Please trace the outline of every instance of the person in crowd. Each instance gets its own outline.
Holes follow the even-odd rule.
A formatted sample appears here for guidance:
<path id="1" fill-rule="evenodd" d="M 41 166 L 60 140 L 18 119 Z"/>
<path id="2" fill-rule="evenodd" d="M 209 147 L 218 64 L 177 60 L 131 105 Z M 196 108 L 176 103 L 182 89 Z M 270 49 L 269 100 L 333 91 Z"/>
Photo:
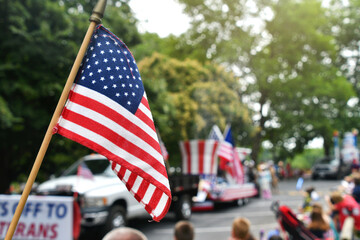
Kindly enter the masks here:
<path id="1" fill-rule="evenodd" d="M 256 197 L 260 197 L 260 187 L 258 179 L 258 172 L 255 166 L 255 163 L 252 159 L 250 162 L 249 160 L 249 165 L 248 176 L 249 182 L 254 183 L 255 187 L 257 191 L 257 193 Z"/>
<path id="2" fill-rule="evenodd" d="M 275 166 L 273 163 L 269 166 L 269 170 L 271 175 L 271 188 L 274 193 L 279 193 L 278 182 L 279 181 L 276 171 Z"/>
<path id="3" fill-rule="evenodd" d="M 359 168 L 360 166 L 354 158 L 352 165 L 351 166 L 351 174 L 358 173 L 359 172 Z"/>
<path id="4" fill-rule="evenodd" d="M 146 236 L 141 232 L 138 230 L 132 228 L 126 227 L 120 227 L 112 230 L 105 235 L 102 240 L 148 240 Z"/>
<path id="5" fill-rule="evenodd" d="M 359 231 L 360 229 L 360 209 L 359 205 L 356 201 L 351 195 L 345 194 L 344 195 L 340 192 L 338 191 L 334 191 L 336 192 L 331 193 L 330 197 L 325 199 L 327 202 L 331 211 L 331 216 L 338 232 L 340 232 L 344 223 L 345 219 L 349 216 L 353 217 L 355 221 L 355 230 Z"/>
<path id="6" fill-rule="evenodd" d="M 286 177 L 289 178 L 293 177 L 292 169 L 290 164 L 288 161 L 286 164 Z"/>
<path id="7" fill-rule="evenodd" d="M 174 240 L 193 240 L 194 238 L 194 228 L 191 222 L 184 220 L 183 220 L 176 223 L 174 229 Z"/>
<path id="8" fill-rule="evenodd" d="M 354 187 L 352 191 L 352 195 L 356 201 L 356 202 L 360 203 L 360 173 L 354 173 L 353 176 L 354 183 Z"/>
<path id="9" fill-rule="evenodd" d="M 332 238 L 333 234 L 331 232 L 330 223 L 330 219 L 323 213 L 322 206 L 318 203 L 314 203 L 312 206 L 312 210 L 310 214 L 310 221 L 308 225 L 308 229 L 317 237 L 321 239 L 323 239 Z"/>
<path id="10" fill-rule="evenodd" d="M 344 178 L 341 182 L 340 187 L 339 185 L 339 190 L 345 193 L 346 194 L 352 194 L 353 190 L 355 186 L 354 181 L 352 173 L 351 175 L 345 176 Z"/>
<path id="11" fill-rule="evenodd" d="M 279 235 L 274 235 L 270 237 L 269 236 L 268 240 L 283 240 L 283 238 Z"/>
<path id="12" fill-rule="evenodd" d="M 284 179 L 286 174 L 285 175 L 285 170 L 283 161 L 279 161 L 278 164 L 278 176 L 280 180 L 283 180 Z"/>
<path id="13" fill-rule="evenodd" d="M 267 237 L 268 240 L 282 240 L 282 239 L 279 229 L 275 229 L 270 231 L 269 230 Z"/>
<path id="14" fill-rule="evenodd" d="M 304 192 L 304 200 L 303 204 L 299 210 L 299 212 L 304 213 L 310 213 L 312 209 L 312 204 L 313 198 L 312 196 L 315 191 L 315 188 L 313 186 L 309 186 L 311 187 L 306 188 Z"/>
<path id="15" fill-rule="evenodd" d="M 260 165 L 259 166 L 259 181 L 260 183 L 261 195 L 263 199 L 270 199 L 272 198 L 271 187 L 270 185 L 271 181 L 271 174 L 266 164 L 262 164 Z"/>
<path id="16" fill-rule="evenodd" d="M 250 222 L 247 218 L 239 217 L 233 220 L 232 226 L 231 237 L 230 236 L 229 240 L 255 240 L 250 231 L 250 227 L 251 223 Z"/>

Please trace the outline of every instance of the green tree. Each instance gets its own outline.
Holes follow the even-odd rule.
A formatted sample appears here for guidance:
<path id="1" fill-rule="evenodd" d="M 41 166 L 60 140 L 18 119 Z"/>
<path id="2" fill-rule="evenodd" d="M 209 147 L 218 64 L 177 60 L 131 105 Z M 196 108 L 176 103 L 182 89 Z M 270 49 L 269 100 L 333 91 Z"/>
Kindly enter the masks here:
<path id="1" fill-rule="evenodd" d="M 323 137 L 325 154 L 329 155 L 332 139 L 332 132 L 337 127 L 338 119 L 344 119 L 344 109 L 346 109 L 347 101 L 354 95 L 352 88 L 334 65 L 335 53 L 335 47 L 332 36 L 326 34 L 325 28 L 327 20 L 324 9 L 320 7 L 322 3 L 315 1 L 305 1 L 301 3 L 285 1 L 274 6 L 274 18 L 265 26 L 269 33 L 273 37 L 271 42 L 256 56 L 259 60 L 255 61 L 252 68 L 263 65 L 260 63 L 266 59 L 274 65 L 265 66 L 268 76 L 264 76 L 263 86 L 269 86 L 268 96 L 270 100 L 266 103 L 271 106 L 269 113 L 270 119 L 277 119 L 278 126 L 268 129 L 273 132 L 268 137 L 274 143 L 288 149 L 291 145 L 288 141 L 294 145 L 292 153 L 301 152 L 309 141 L 316 137 Z M 293 30 L 288 32 L 283 30 L 289 27 Z M 313 17 L 317 17 L 318 21 L 313 22 Z M 271 89 L 279 89 L 272 92 Z M 257 69 L 261 71 L 262 67 Z"/>
<path id="2" fill-rule="evenodd" d="M 0 26 L 2 30 L 0 37 L 0 81 L 2 85 L 0 89 L 0 150 L 2 154 L 2 167 L 0 171 L 0 192 L 6 192 L 11 181 L 24 181 L 30 171 L 66 80 L 89 23 L 88 19 L 91 14 L 78 4 L 71 6 L 67 4 L 74 1 L 52 1 L 22 0 L 16 1 L 0 0 Z M 52 140 L 38 176 L 39 182 L 55 172 L 59 172 L 78 157 L 90 151 L 76 143 L 55 135 Z M 111 20 L 106 18 L 103 22 L 112 24 L 112 31 L 124 40 L 129 45 L 137 44 L 141 39 L 135 25 L 136 21 L 131 16 L 131 11 L 126 7 L 126 3 L 116 6 L 114 1 L 114 5 L 109 6 L 105 15 L 111 17 Z M 78 1 L 84 4 L 90 1 Z M 124 14 L 119 14 L 124 10 Z M 119 24 L 115 24 L 115 19 Z"/>
<path id="3" fill-rule="evenodd" d="M 172 159 L 178 160 L 180 156 L 178 144 L 179 140 L 200 139 L 204 139 L 208 137 L 211 127 L 215 124 L 224 129 L 227 122 L 237 126 L 234 131 L 250 133 L 251 129 L 249 114 L 246 107 L 242 104 L 236 90 L 239 86 L 237 79 L 234 75 L 218 65 L 208 63 L 203 65 L 197 61 L 188 59 L 181 61 L 156 53 L 149 58 L 144 58 L 139 64 L 140 70 L 155 122 L 164 141 Z M 239 138 L 235 140 L 244 144 L 244 139 Z"/>
<path id="4" fill-rule="evenodd" d="M 175 37 L 177 36 L 171 35 L 165 38 L 161 38 L 155 33 L 146 33 L 142 35 L 142 39 L 141 43 L 137 45 L 133 48 L 133 52 L 136 57 L 138 61 L 145 57 L 149 57 L 155 52 L 165 55 L 170 56 L 179 60 L 184 60 L 188 58 L 195 59 L 200 62 L 204 64 L 207 60 L 203 48 L 195 48 L 191 45 L 186 43 L 183 39 L 183 36 Z"/>
<path id="5" fill-rule="evenodd" d="M 359 129 L 360 115 L 359 101 L 360 93 L 360 33 L 359 28 L 360 16 L 358 12 L 360 4 L 360 0 L 340 1 L 334 1 L 330 1 L 330 6 L 328 15 L 331 16 L 331 22 L 332 27 L 329 31 L 335 38 L 337 45 L 338 45 L 336 63 L 343 74 L 352 85 L 354 88 L 356 95 L 347 106 L 345 113 L 346 118 L 341 119 L 343 124 L 339 124 L 338 130 L 343 133 L 353 128 Z"/>
<path id="6" fill-rule="evenodd" d="M 292 160 L 291 162 L 291 166 L 294 168 L 296 168 L 304 170 L 309 170 L 314 165 L 316 161 L 324 156 L 324 154 L 323 149 L 306 149 L 300 154 L 296 154 Z"/>

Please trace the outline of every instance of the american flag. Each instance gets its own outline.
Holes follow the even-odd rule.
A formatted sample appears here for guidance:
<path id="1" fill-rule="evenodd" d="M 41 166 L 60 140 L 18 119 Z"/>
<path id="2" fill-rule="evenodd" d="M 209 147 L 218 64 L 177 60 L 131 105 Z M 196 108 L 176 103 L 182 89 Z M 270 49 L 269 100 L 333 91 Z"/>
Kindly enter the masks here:
<path id="1" fill-rule="evenodd" d="M 156 222 L 161 220 L 169 209 L 171 201 L 171 193 L 167 174 L 147 98 L 137 66 L 131 52 L 121 40 L 100 24 L 95 30 L 91 39 L 87 52 L 70 93 L 62 114 L 54 131 L 87 147 L 107 157 L 111 164 L 112 169 L 125 184 L 127 188 L 133 195 L 145 208 Z"/>
<path id="2" fill-rule="evenodd" d="M 226 133 L 225 136 L 224 141 L 222 141 L 219 147 L 218 154 L 218 155 L 220 159 L 220 167 L 229 171 L 230 171 L 230 173 L 236 181 L 236 182 L 240 184 L 244 183 L 244 172 L 243 167 L 234 143 L 231 131 L 231 126 L 227 126 L 225 133 Z M 231 167 L 229 167 L 225 165 L 229 165 Z"/>
<path id="3" fill-rule="evenodd" d="M 220 142 L 224 140 L 224 138 L 219 127 L 217 125 L 213 125 L 213 126 L 209 134 L 208 139 L 212 139 L 216 140 Z"/>
<path id="4" fill-rule="evenodd" d="M 182 141 L 179 143 L 182 157 L 182 170 L 184 174 L 216 174 L 217 172 L 216 150 L 219 143 L 215 140 L 191 140 L 189 141 Z"/>
<path id="5" fill-rule="evenodd" d="M 85 163 L 80 163 L 82 164 L 79 164 L 77 171 L 77 176 L 78 176 L 88 179 L 93 179 L 93 175 L 91 171 L 86 165 Z"/>
<path id="6" fill-rule="evenodd" d="M 219 147 L 218 153 L 218 157 L 227 161 L 232 162 L 234 157 L 234 144 L 230 126 L 227 126 L 225 131 L 225 135 L 224 139 L 221 143 Z"/>

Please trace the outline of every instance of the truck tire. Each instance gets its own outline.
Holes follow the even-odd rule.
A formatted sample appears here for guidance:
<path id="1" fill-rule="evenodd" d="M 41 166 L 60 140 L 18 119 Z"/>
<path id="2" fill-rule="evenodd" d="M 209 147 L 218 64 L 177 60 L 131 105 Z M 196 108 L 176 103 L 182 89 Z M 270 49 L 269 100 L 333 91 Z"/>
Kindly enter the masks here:
<path id="1" fill-rule="evenodd" d="M 234 206 L 238 206 L 239 207 L 245 205 L 244 200 L 242 199 L 236 199 L 238 200 L 234 200 L 233 203 Z"/>
<path id="2" fill-rule="evenodd" d="M 189 220 L 191 217 L 192 212 L 191 209 L 191 200 L 189 195 L 181 195 L 175 205 L 175 211 L 176 219 L 179 220 Z"/>
<path id="3" fill-rule="evenodd" d="M 126 226 L 127 221 L 126 220 L 126 211 L 124 207 L 119 205 L 114 205 L 116 206 L 111 207 L 109 214 L 109 215 L 105 224 L 105 232 L 108 232 L 115 228 L 120 227 Z"/>

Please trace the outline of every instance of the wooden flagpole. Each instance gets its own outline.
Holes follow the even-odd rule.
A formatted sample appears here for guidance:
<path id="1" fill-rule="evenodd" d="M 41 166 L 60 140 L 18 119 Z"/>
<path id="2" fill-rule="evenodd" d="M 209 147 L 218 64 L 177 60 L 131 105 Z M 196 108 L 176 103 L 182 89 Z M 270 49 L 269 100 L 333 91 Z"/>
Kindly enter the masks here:
<path id="1" fill-rule="evenodd" d="M 13 236 L 20 217 L 32 188 L 46 152 L 53 134 L 53 130 L 60 116 L 67 99 L 75 78 L 83 58 L 85 54 L 96 25 L 100 23 L 104 13 L 106 5 L 107 0 L 99 0 L 93 10 L 92 14 L 89 19 L 90 23 L 87 31 L 80 48 L 73 65 L 63 90 L 49 125 L 40 148 L 27 181 L 19 202 L 9 227 L 6 235 L 5 240 L 11 240 Z"/>

